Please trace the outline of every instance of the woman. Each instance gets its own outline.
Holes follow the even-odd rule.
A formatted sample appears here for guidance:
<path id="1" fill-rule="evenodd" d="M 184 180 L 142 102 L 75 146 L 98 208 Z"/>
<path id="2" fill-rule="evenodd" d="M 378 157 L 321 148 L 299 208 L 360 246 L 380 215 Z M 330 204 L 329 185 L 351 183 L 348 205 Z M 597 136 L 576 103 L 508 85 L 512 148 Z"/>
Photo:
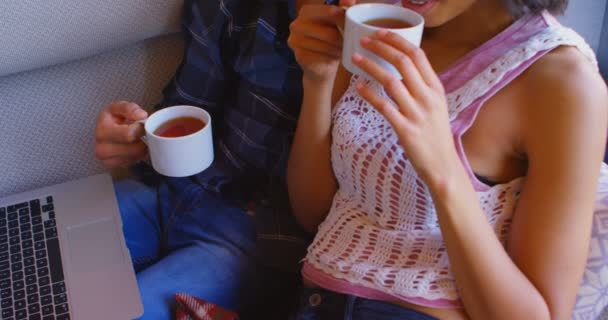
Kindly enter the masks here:
<path id="1" fill-rule="evenodd" d="M 403 0 L 401 4 L 424 15 L 426 28 L 420 50 L 386 30 L 361 40 L 363 47 L 392 63 L 404 77 L 401 82 L 358 53 L 351 59 L 375 79 L 370 81 L 350 75 L 339 66 L 342 40 L 334 22 L 345 14 L 338 6 L 304 4 L 292 26 L 289 42 L 303 71 L 304 100 L 288 168 L 288 181 L 292 205 L 300 223 L 310 231 L 319 229 L 304 261 L 303 274 L 307 287 L 300 319 L 376 318 L 447 319 L 569 319 L 587 258 L 595 195 L 605 144 L 608 118 L 606 87 L 598 72 L 593 53 L 576 33 L 560 25 L 549 12 L 562 13 L 568 0 Z M 341 1 L 340 6 L 354 5 L 354 1 Z"/>

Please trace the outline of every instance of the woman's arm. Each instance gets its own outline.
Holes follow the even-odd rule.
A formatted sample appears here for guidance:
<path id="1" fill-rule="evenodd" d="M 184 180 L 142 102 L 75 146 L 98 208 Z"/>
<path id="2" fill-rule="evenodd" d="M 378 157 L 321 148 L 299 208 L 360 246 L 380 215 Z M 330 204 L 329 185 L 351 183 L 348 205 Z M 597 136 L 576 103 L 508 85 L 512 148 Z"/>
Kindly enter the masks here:
<path id="1" fill-rule="evenodd" d="M 395 64 L 404 76 L 404 84 L 400 84 L 364 59 L 353 59 L 365 70 L 381 82 L 399 105 L 399 109 L 391 107 L 365 87 L 360 88 L 360 93 L 383 113 L 396 131 L 412 163 L 432 194 L 452 268 L 465 309 L 472 319 L 569 319 L 588 253 L 590 230 L 597 181 L 606 139 L 608 98 L 605 85 L 595 70 L 578 59 L 545 57 L 528 72 L 526 99 L 527 117 L 522 138 L 529 163 L 527 178 L 515 213 L 507 249 L 503 247 L 489 224 L 469 179 L 453 147 L 448 129 L 445 101 L 423 53 L 391 35 L 379 35 L 380 40 L 367 41 L 366 47 Z"/>
<path id="2" fill-rule="evenodd" d="M 446 183 L 449 187 L 440 189 L 432 187 L 444 237 L 457 283 L 468 313 L 475 319 L 569 319 L 588 255 L 593 208 L 598 176 L 606 139 L 607 109 L 608 103 L 605 86 L 594 70 L 584 63 L 559 53 L 551 54 L 537 63 L 524 80 L 527 87 L 525 130 L 522 138 L 529 165 L 525 183 L 514 215 L 506 252 L 496 239 L 477 203 L 472 189 L 464 176 Z"/>
<path id="3" fill-rule="evenodd" d="M 288 186 L 291 204 L 295 215 L 299 223 L 308 231 L 313 232 L 328 212 L 334 195 L 337 189 L 337 183 L 331 165 L 331 151 L 331 105 L 332 85 L 321 85 L 305 78 L 303 82 L 304 90 L 304 98 L 296 132 L 288 163 Z"/>
<path id="4" fill-rule="evenodd" d="M 297 127 L 288 163 L 287 178 L 290 201 L 297 220 L 307 230 L 313 232 L 329 211 L 333 197 L 337 189 L 337 184 L 331 165 L 331 110 L 337 95 L 333 88 L 344 90 L 341 85 L 334 86 L 335 80 L 344 83 L 345 72 L 337 72 L 341 53 L 341 36 L 335 24 L 336 20 L 343 19 L 343 12 L 338 7 L 312 4 L 303 6 L 297 18 L 292 24 L 289 42 L 303 71 L 303 82 L 304 96 Z"/>
<path id="5" fill-rule="evenodd" d="M 537 90 L 531 86 L 532 97 L 530 106 L 539 106 L 531 109 L 524 138 L 529 164 L 525 187 L 518 204 L 508 242 L 508 251 L 514 262 L 526 275 L 543 296 L 553 319 L 569 319 L 587 260 L 593 212 L 600 164 L 603 158 L 606 140 L 607 112 L 608 102 L 605 83 L 596 71 L 587 63 L 579 63 L 583 59 L 574 48 L 562 48 L 539 62 L 540 81 L 546 81 L 546 85 L 540 86 L 542 82 L 536 81 Z"/>

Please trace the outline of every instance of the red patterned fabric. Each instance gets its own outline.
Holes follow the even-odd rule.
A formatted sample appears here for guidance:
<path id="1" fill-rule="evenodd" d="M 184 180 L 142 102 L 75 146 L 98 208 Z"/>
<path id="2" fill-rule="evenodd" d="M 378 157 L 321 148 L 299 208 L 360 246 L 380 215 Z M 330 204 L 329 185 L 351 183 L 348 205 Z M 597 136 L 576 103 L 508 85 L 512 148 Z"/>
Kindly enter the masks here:
<path id="1" fill-rule="evenodd" d="M 239 319 L 237 314 L 219 306 L 189 295 L 184 293 L 178 293 L 176 296 L 177 307 L 176 312 L 176 320 L 237 320 Z"/>

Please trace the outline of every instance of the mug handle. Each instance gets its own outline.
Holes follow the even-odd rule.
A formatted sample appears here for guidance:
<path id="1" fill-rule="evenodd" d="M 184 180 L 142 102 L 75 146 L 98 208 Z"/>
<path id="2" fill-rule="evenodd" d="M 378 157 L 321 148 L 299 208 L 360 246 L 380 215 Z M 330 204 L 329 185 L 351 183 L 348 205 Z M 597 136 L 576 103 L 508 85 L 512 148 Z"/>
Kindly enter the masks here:
<path id="1" fill-rule="evenodd" d="M 145 129 L 145 124 L 147 120 L 147 118 L 145 119 L 139 120 L 132 122 L 134 123 L 143 124 Z M 144 135 L 139 139 L 147 145 L 148 145 L 147 137 L 144 132 Z"/>

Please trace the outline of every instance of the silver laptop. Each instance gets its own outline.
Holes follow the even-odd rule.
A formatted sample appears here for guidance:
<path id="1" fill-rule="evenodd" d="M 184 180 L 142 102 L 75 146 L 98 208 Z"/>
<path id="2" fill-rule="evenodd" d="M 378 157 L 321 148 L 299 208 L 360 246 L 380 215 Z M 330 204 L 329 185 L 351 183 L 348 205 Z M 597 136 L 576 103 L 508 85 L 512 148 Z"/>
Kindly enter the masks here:
<path id="1" fill-rule="evenodd" d="M 0 297 L 1 319 L 34 319 L 49 320 L 74 319 L 78 320 L 115 319 L 134 319 L 144 313 L 134 272 L 122 232 L 122 226 L 111 178 L 106 173 L 0 199 Z"/>

